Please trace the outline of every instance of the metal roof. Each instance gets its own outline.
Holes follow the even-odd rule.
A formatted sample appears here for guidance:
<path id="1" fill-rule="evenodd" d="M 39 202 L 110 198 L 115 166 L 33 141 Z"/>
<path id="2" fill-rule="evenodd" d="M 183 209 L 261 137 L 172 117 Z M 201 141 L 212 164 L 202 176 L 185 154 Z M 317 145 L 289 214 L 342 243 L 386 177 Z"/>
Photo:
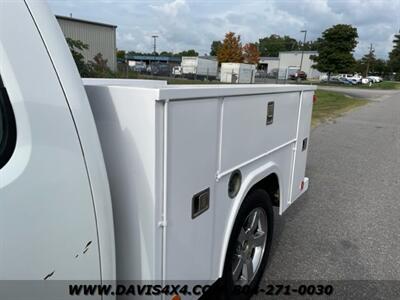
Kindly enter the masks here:
<path id="1" fill-rule="evenodd" d="M 81 19 L 66 16 L 56 15 L 54 16 L 58 19 L 64 20 L 77 22 L 89 24 L 100 26 L 115 28 L 117 28 L 117 26 L 115 25 L 104 23 L 93 21 Z"/>
<path id="2" fill-rule="evenodd" d="M 258 58 L 261 60 L 278 60 L 281 58 L 277 57 L 269 57 L 265 56 L 265 57 L 262 56 Z"/>
<path id="3" fill-rule="evenodd" d="M 302 53 L 307 54 L 318 54 L 318 51 L 305 51 L 297 50 L 299 51 L 295 50 L 297 51 L 280 51 L 279 54 L 283 53 L 287 54 L 285 53 L 300 54 Z"/>

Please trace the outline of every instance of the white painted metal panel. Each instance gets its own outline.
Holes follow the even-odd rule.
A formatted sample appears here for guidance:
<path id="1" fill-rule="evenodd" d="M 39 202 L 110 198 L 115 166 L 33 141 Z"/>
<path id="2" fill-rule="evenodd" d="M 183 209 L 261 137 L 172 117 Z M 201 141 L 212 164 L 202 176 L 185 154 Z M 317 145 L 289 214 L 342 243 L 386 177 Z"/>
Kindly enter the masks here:
<path id="1" fill-rule="evenodd" d="M 226 247 L 237 212 L 248 190 L 257 182 L 273 172 L 278 176 L 280 187 L 280 214 L 290 205 L 291 184 L 301 91 L 308 91 L 312 95 L 313 86 L 280 85 L 200 86 L 189 85 L 179 86 L 170 85 L 158 88 L 140 88 L 129 86 L 123 83 L 110 86 L 88 86 L 87 90 L 98 126 L 107 162 L 116 166 L 109 167 L 110 182 L 114 202 L 119 202 L 115 215 L 117 230 L 123 232 L 117 240 L 118 265 L 125 271 L 118 274 L 139 279 L 160 279 L 214 280 L 221 275 Z M 192 196 L 210 187 L 210 206 L 208 210 L 192 220 Z M 230 172 L 239 167 L 243 175 L 243 186 L 234 200 L 227 197 L 227 182 Z M 274 116 L 272 124 L 266 125 L 267 106 L 270 101 L 274 101 Z M 127 188 L 130 182 L 132 188 Z"/>
<path id="2" fill-rule="evenodd" d="M 118 280 L 142 280 L 161 279 L 161 230 L 157 228 L 157 224 L 160 219 L 161 202 L 158 193 L 162 183 L 156 180 L 162 173 L 162 165 L 157 160 L 156 151 L 159 147 L 157 135 L 163 132 L 158 129 L 162 119 L 156 117 L 156 104 L 155 100 L 158 94 L 156 89 L 145 89 L 123 86 L 119 87 L 113 86 L 109 87 L 92 85 L 86 88 L 99 134 L 105 159 L 112 197 L 116 240 L 117 276 Z"/>
<path id="3" fill-rule="evenodd" d="M 87 171 L 90 178 L 90 182 L 94 208 L 96 213 L 97 229 L 99 241 L 99 249 L 101 264 L 101 274 L 103 280 L 115 280 L 115 258 L 114 235 L 111 200 L 105 165 L 95 124 L 83 85 L 77 69 L 63 35 L 53 14 L 44 1 L 25 0 L 34 19 L 50 57 L 67 102 L 72 115 L 74 124 L 78 133 L 82 150 L 84 154 Z M 40 67 L 34 71 L 39 73 Z M 26 64 L 23 68 L 27 68 Z"/>
<path id="4" fill-rule="evenodd" d="M 98 237 L 90 186 L 84 159 L 74 123 L 56 73 L 27 7 L 23 1 L 0 2 L 0 71 L 14 110 L 17 126 L 17 143 L 15 152 L 7 165 L 0 170 L 0 234 L 2 238 L 2 244 L 0 248 L 0 280 L 20 279 L 43 280 L 48 274 L 50 279 L 100 280 L 101 276 Z M 26 44 L 35 56 L 35 60 L 25 54 Z M 87 245 L 88 250 L 84 253 Z"/>
<path id="5" fill-rule="evenodd" d="M 313 92 L 304 92 L 302 96 L 301 109 L 299 115 L 299 119 L 297 143 L 295 154 L 295 159 L 293 169 L 293 175 L 292 188 L 290 200 L 291 203 L 295 201 L 301 194 L 306 188 L 304 180 L 308 149 L 310 133 L 311 120 L 313 104 Z M 303 143 L 305 143 L 305 149 L 303 149 Z"/>
<path id="6" fill-rule="evenodd" d="M 212 260 L 212 235 L 214 228 L 214 207 L 216 200 L 214 187 L 217 162 L 218 128 L 218 120 L 219 112 L 217 99 L 205 99 L 189 101 L 170 102 L 168 109 L 168 133 L 167 190 L 167 211 L 166 260 L 166 277 L 170 280 L 203 280 L 211 278 Z M 208 188 L 210 189 L 210 208 L 196 218 L 192 220 L 192 196 Z"/>
<path id="7" fill-rule="evenodd" d="M 244 166 L 240 168 L 242 175 L 242 187 L 238 195 L 233 199 L 229 198 L 228 193 L 228 184 L 229 176 L 223 176 L 218 182 L 216 186 L 215 198 L 213 238 L 213 249 L 212 278 L 217 278 L 222 276 L 224 262 L 230 236 L 236 216 L 243 199 L 253 184 L 265 177 L 273 173 L 277 175 L 279 179 L 280 189 L 280 215 L 289 205 L 289 198 L 292 160 L 291 162 L 293 144 L 289 144 L 281 149 Z"/>
<path id="8" fill-rule="evenodd" d="M 94 78 L 83 78 L 82 80 L 84 85 L 93 85 L 116 86 L 129 86 L 134 87 L 153 88 L 157 88 L 166 87 L 167 85 L 167 81 L 157 80 L 151 80 L 129 79 L 114 79 Z"/>
<path id="9" fill-rule="evenodd" d="M 300 93 L 283 93 L 281 94 L 270 94 L 250 96 L 233 97 L 225 98 L 223 110 L 222 153 L 220 173 L 222 173 L 236 168 L 241 164 L 273 150 L 296 139 L 297 119 Z M 269 102 L 274 102 L 274 115 L 272 124 L 266 126 L 267 107 Z"/>

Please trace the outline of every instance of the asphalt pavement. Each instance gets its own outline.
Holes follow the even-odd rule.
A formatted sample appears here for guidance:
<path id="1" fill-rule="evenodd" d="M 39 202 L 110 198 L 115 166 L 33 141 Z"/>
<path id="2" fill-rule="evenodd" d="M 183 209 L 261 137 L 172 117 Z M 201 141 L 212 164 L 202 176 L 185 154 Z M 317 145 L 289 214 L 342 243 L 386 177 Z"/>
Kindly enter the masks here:
<path id="1" fill-rule="evenodd" d="M 310 187 L 306 194 L 299 199 L 281 216 L 276 213 L 275 218 L 274 239 L 267 267 L 260 287 L 277 280 L 301 282 L 311 280 L 400 280 L 400 91 L 349 90 L 345 88 L 347 94 L 376 100 L 364 106 L 350 112 L 332 122 L 322 124 L 312 130 L 306 175 L 310 178 Z M 354 293 L 349 289 L 346 298 Z M 380 298 L 379 293 L 373 298 Z"/>

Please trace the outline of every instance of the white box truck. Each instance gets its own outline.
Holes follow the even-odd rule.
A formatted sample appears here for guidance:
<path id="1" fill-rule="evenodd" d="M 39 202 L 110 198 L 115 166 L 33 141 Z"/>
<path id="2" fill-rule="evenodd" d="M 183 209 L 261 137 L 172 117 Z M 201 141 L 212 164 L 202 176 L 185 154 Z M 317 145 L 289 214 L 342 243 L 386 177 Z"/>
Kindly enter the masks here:
<path id="1" fill-rule="evenodd" d="M 221 70 L 220 81 L 227 83 L 255 83 L 256 65 L 252 64 L 236 63 L 221 63 Z"/>
<path id="2" fill-rule="evenodd" d="M 314 90 L 314 86 L 288 85 L 203 85 L 168 85 L 164 82 L 118 79 L 87 79 L 82 82 L 62 33 L 53 15 L 44 2 L 32 0 L 14 0 L 0 3 L 0 232 L 2 239 L 0 258 L 0 299 L 71 299 L 71 282 L 111 284 L 91 295 L 91 299 L 114 299 L 118 292 L 112 289 L 116 283 L 137 280 L 142 284 L 175 282 L 175 287 L 161 290 L 152 284 L 152 296 L 145 299 L 170 299 L 180 292 L 180 297 L 197 298 L 210 290 L 176 290 L 176 282 L 221 283 L 219 291 L 228 298 L 232 298 L 234 286 L 257 286 L 264 271 L 272 241 L 273 231 L 273 206 L 278 207 L 280 215 L 308 189 L 308 181 L 305 172 Z M 35 60 L 24 54 L 27 47 L 35 56 Z"/>
<path id="3" fill-rule="evenodd" d="M 196 57 L 182 57 L 181 68 L 182 66 L 182 75 L 186 77 L 201 79 L 216 79 L 218 72 L 218 64 L 217 60 L 211 57 L 202 56 Z"/>

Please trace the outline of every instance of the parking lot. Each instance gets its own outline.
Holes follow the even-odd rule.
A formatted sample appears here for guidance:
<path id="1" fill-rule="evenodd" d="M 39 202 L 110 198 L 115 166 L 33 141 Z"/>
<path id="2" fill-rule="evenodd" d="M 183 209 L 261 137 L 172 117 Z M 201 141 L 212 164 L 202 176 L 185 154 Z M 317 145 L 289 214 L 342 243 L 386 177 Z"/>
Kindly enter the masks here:
<path id="1" fill-rule="evenodd" d="M 356 93 L 358 97 L 365 97 L 374 101 L 345 115 L 332 122 L 323 124 L 312 130 L 310 141 L 310 149 L 306 173 L 310 180 L 310 190 L 282 216 L 276 215 L 273 244 L 267 268 L 261 285 L 265 285 L 274 280 L 400 280 L 400 148 L 400 91 L 354 91 L 347 89 L 348 93 Z"/>

